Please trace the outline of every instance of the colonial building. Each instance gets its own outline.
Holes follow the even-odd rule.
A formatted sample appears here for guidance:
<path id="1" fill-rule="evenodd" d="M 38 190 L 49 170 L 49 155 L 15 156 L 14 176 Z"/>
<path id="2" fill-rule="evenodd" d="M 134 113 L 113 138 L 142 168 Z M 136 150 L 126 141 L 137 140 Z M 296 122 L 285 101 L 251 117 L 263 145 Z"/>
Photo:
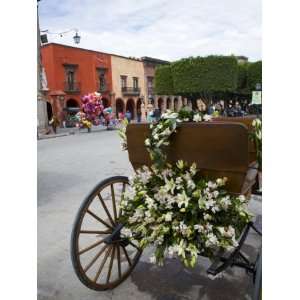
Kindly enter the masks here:
<path id="1" fill-rule="evenodd" d="M 162 113 L 166 108 L 178 110 L 182 105 L 182 101 L 181 97 L 169 95 L 155 95 L 154 90 L 154 82 L 155 68 L 159 65 L 170 63 L 169 62 L 149 57 L 143 57 L 140 59 L 131 57 L 127 57 L 79 48 L 54 43 L 50 43 L 42 46 L 41 50 L 42 58 L 42 63 L 45 69 L 48 84 L 47 103 L 47 112 L 49 121 L 54 114 L 61 121 L 66 120 L 70 114 L 80 110 L 81 98 L 85 94 L 96 91 L 101 93 L 103 98 L 104 106 L 111 106 L 117 117 L 122 113 L 130 111 L 133 119 L 137 118 L 138 113 L 141 113 L 142 120 L 149 105 L 153 108 L 158 108 Z"/>
<path id="2" fill-rule="evenodd" d="M 140 112 L 142 108 L 142 104 L 144 104 L 146 92 L 145 80 L 143 64 L 140 59 L 123 57 L 124 56 L 111 55 L 112 77 L 113 99 L 113 111 L 115 111 L 117 116 L 121 113 L 128 111 L 130 111 L 133 119 L 137 118 L 137 112 Z"/>
<path id="3" fill-rule="evenodd" d="M 54 113 L 61 121 L 65 120 L 69 110 L 76 108 L 80 109 L 81 101 L 81 97 L 86 94 L 92 92 L 97 91 L 101 93 L 103 97 L 104 106 L 110 106 L 112 101 L 111 97 L 112 85 L 111 58 L 109 54 L 54 43 L 50 43 L 43 46 L 41 50 L 42 54 L 42 63 L 45 69 L 48 83 L 47 111 L 49 120 Z"/>

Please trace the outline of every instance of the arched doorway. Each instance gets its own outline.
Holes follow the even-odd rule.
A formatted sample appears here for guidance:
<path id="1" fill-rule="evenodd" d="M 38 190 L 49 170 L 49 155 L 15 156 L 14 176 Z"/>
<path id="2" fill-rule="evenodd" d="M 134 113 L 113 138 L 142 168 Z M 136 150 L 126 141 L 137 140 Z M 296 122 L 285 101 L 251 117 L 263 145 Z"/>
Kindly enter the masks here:
<path id="1" fill-rule="evenodd" d="M 177 112 L 178 110 L 178 99 L 176 98 L 174 98 L 174 111 Z"/>
<path id="2" fill-rule="evenodd" d="M 161 113 L 162 113 L 163 105 L 163 100 L 164 99 L 160 98 L 158 100 L 158 108 L 160 112 Z"/>
<path id="3" fill-rule="evenodd" d="M 124 113 L 124 103 L 122 99 L 118 98 L 117 100 L 116 98 L 116 115 L 118 119 L 119 117 L 119 113 Z"/>
<path id="4" fill-rule="evenodd" d="M 75 116 L 80 110 L 80 108 L 79 104 L 77 100 L 71 98 L 66 101 L 66 106 L 64 109 L 64 114 L 63 120 L 65 123 L 65 125 L 63 126 L 70 127 L 75 127 L 77 122 L 77 120 Z"/>
<path id="5" fill-rule="evenodd" d="M 79 106 L 78 102 L 74 99 L 68 99 L 66 103 L 66 107 L 69 108 L 75 108 L 79 107 Z"/>
<path id="6" fill-rule="evenodd" d="M 166 103 L 166 108 L 168 109 L 172 109 L 171 106 L 171 99 L 169 98 L 167 98 Z"/>
<path id="7" fill-rule="evenodd" d="M 110 106 L 109 101 L 107 98 L 103 98 L 102 96 L 102 101 L 104 108 L 106 108 Z"/>
<path id="8" fill-rule="evenodd" d="M 133 111 L 135 111 L 134 107 L 135 109 L 135 104 L 133 98 L 132 100 L 131 98 L 127 100 L 126 107 L 126 112 L 129 111 L 130 111 L 131 115 L 131 118 L 132 120 L 135 119 L 135 112 Z"/>
<path id="9" fill-rule="evenodd" d="M 47 100 L 47 113 L 48 121 L 50 121 L 52 119 L 53 113 L 52 107 L 51 102 L 50 104 Z"/>
<path id="10" fill-rule="evenodd" d="M 137 118 L 138 122 L 141 122 L 142 109 L 141 111 L 142 100 L 139 98 L 137 101 L 136 106 Z"/>

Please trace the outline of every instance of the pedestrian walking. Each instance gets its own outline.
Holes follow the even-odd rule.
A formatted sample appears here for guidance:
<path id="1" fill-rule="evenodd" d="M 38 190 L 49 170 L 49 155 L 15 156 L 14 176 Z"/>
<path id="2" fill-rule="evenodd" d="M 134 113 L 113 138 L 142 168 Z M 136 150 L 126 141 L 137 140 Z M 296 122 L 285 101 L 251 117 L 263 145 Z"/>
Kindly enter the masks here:
<path id="1" fill-rule="evenodd" d="M 125 115 L 126 120 L 127 118 L 128 123 L 132 122 L 131 121 L 132 115 L 130 111 L 128 109 Z"/>
<path id="2" fill-rule="evenodd" d="M 55 135 L 57 132 L 57 126 L 59 125 L 59 121 L 56 116 L 53 115 L 51 120 L 49 122 L 49 126 L 50 124 Z"/>

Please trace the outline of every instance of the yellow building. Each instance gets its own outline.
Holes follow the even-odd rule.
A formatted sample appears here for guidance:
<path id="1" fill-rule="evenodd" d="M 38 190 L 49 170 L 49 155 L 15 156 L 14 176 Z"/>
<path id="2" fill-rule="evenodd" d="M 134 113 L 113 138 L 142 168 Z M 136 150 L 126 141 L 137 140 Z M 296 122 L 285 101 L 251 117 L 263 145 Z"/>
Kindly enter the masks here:
<path id="1" fill-rule="evenodd" d="M 139 112 L 143 109 L 144 105 L 148 105 L 143 101 L 145 101 L 146 89 L 144 71 L 143 63 L 140 59 L 132 58 L 128 58 L 116 55 L 111 55 L 112 79 L 112 91 L 113 89 L 112 102 L 113 110 L 118 118 L 120 112 L 124 112 L 131 111 L 132 119 L 136 119 Z"/>

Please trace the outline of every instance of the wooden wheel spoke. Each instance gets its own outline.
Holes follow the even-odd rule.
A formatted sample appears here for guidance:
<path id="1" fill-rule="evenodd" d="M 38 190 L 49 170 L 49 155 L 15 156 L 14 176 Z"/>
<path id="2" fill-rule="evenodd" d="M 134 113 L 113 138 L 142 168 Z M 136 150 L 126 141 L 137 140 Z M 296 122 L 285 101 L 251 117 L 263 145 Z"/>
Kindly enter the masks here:
<path id="1" fill-rule="evenodd" d="M 114 222 L 108 209 L 100 193 L 98 193 L 98 197 L 108 217 L 112 225 L 115 226 L 115 222 Z"/>
<path id="2" fill-rule="evenodd" d="M 101 223 L 112 230 L 114 229 L 106 222 L 92 212 L 88 209 L 87 212 L 88 213 Z"/>
<path id="3" fill-rule="evenodd" d="M 78 254 L 80 255 L 94 248 L 104 242 L 104 240 L 101 240 L 97 242 L 79 251 Z"/>
<path id="4" fill-rule="evenodd" d="M 118 273 L 120 279 L 121 277 L 121 273 L 122 275 L 121 268 L 121 264 L 120 251 L 120 247 L 118 244 L 117 249 L 117 253 L 118 267 Z"/>
<path id="5" fill-rule="evenodd" d="M 110 247 L 109 245 L 109 249 L 108 249 L 102 262 L 93 280 L 93 282 L 96 282 L 99 277 L 102 270 L 109 255 L 112 249 L 111 245 Z"/>
<path id="6" fill-rule="evenodd" d="M 122 200 L 122 196 L 125 192 L 126 188 L 126 183 L 123 182 L 122 191 L 121 195 L 121 199 L 119 200 Z M 119 212 L 119 217 L 120 217 L 122 213 L 122 209 L 120 207 Z"/>
<path id="7" fill-rule="evenodd" d="M 111 275 L 111 271 L 113 266 L 113 262 L 115 253 L 115 246 L 114 244 L 113 248 L 110 261 L 109 268 L 106 281 L 107 285 L 109 282 L 109 280 Z"/>
<path id="8" fill-rule="evenodd" d="M 111 230 L 102 231 L 96 230 L 82 230 L 78 233 L 83 234 L 107 234 L 111 233 Z"/>
<path id="9" fill-rule="evenodd" d="M 87 266 L 84 268 L 84 272 L 87 272 L 90 268 L 101 255 L 106 249 L 108 246 L 109 245 L 104 245 L 101 250 L 97 253 Z"/>
<path id="10" fill-rule="evenodd" d="M 113 184 L 110 185 L 111 189 L 112 200 L 113 206 L 113 211 L 115 220 L 117 220 L 117 216 L 116 203 L 114 189 Z"/>
<path id="11" fill-rule="evenodd" d="M 125 247 L 123 246 L 121 246 L 125 255 L 126 258 L 130 266 L 132 266 L 132 263 L 129 257 Z"/>

